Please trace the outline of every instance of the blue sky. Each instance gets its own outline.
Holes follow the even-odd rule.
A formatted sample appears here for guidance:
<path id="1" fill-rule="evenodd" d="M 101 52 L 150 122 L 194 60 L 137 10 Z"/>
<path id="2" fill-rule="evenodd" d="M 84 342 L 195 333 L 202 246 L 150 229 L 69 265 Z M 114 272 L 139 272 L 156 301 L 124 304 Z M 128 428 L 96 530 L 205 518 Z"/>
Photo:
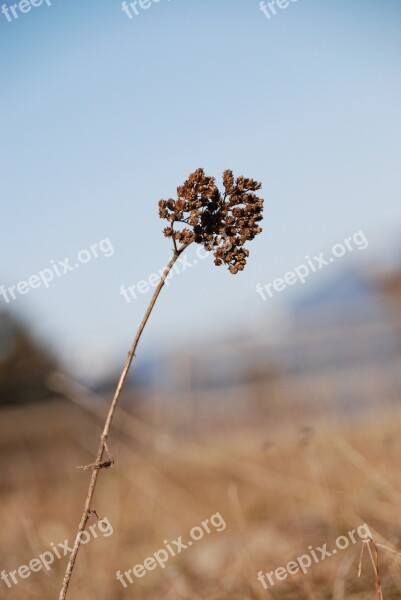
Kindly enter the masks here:
<path id="1" fill-rule="evenodd" d="M 335 0 L 298 0 L 267 20 L 256 1 L 162 0 L 129 21 L 117 0 L 89 0 L 84 3 L 54 0 L 49 8 L 44 4 L 10 23 L 0 14 L 1 128 L 1 187 L 0 284 L 13 285 L 48 266 L 51 260 L 62 260 L 106 237 L 112 241 L 115 252 L 109 259 L 98 259 L 59 279 L 47 289 L 35 289 L 6 306 L 0 297 L 0 305 L 22 315 L 70 363 L 83 373 L 108 371 L 124 356 L 149 299 L 148 293 L 129 305 L 120 297 L 120 284 L 131 285 L 160 269 L 170 256 L 170 242 L 161 235 L 164 225 L 157 216 L 157 200 L 170 196 L 191 171 L 200 166 L 219 179 L 225 167 L 262 181 L 265 200 L 264 233 L 249 245 L 251 255 L 245 272 L 235 276 L 205 260 L 176 278 L 161 297 L 143 341 L 143 352 L 152 352 L 217 328 L 228 330 L 235 321 L 268 317 L 303 294 L 306 286 L 294 286 L 264 304 L 255 292 L 256 283 L 269 281 L 298 265 L 306 255 L 328 250 L 335 243 L 362 228 L 369 240 L 369 248 L 350 260 L 373 262 L 396 243 L 401 221 L 400 184 L 401 106 L 401 4 L 396 0 Z M 318 285 L 334 273 L 335 267 L 308 285 Z"/>

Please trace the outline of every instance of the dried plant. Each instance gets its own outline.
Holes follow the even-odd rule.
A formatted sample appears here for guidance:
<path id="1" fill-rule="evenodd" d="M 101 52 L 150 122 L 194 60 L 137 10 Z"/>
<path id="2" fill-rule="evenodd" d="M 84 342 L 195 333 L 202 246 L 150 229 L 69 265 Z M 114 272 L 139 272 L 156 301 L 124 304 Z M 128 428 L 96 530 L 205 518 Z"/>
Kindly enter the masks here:
<path id="1" fill-rule="evenodd" d="M 261 188 L 261 184 L 249 178 L 239 177 L 235 180 L 232 171 L 226 170 L 223 175 L 224 194 L 221 194 L 215 183 L 215 179 L 205 175 L 203 169 L 197 169 L 177 190 L 177 199 L 160 200 L 159 205 L 159 215 L 172 224 L 164 230 L 164 235 L 185 244 L 193 242 L 200 243 L 208 250 L 213 251 L 216 265 L 227 264 L 230 272 L 234 274 L 244 269 L 249 251 L 242 246 L 262 231 L 257 222 L 262 221 L 263 200 L 253 193 Z M 181 230 L 174 230 L 174 223 L 189 225 Z"/>
<path id="2" fill-rule="evenodd" d="M 206 176 L 203 169 L 197 169 L 177 190 L 177 199 L 161 200 L 159 204 L 159 216 L 168 220 L 170 224 L 164 231 L 166 237 L 172 238 L 174 245 L 173 255 L 167 265 L 153 295 L 130 349 L 109 409 L 101 436 L 95 462 L 83 468 L 92 471 L 89 487 L 73 548 L 67 567 L 59 597 L 59 600 L 65 600 L 81 542 L 81 537 L 90 518 L 94 513 L 92 503 L 99 474 L 104 469 L 114 465 L 114 460 L 107 447 L 107 441 L 116 408 L 141 336 L 161 290 L 169 273 L 182 252 L 193 242 L 202 244 L 206 249 L 213 252 L 216 265 L 226 264 L 233 275 L 244 269 L 249 252 L 243 245 L 262 231 L 258 223 L 262 220 L 263 200 L 253 193 L 261 188 L 261 184 L 253 180 L 242 176 L 235 179 L 232 172 L 228 170 L 223 173 L 224 194 L 219 191 L 213 177 Z M 103 460 L 106 452 L 107 458 Z"/>

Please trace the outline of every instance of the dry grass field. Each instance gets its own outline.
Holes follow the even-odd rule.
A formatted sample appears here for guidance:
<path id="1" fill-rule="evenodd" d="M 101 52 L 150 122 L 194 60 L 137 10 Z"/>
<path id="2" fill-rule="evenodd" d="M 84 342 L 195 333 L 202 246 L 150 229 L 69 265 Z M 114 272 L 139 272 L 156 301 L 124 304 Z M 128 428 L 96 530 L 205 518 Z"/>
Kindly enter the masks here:
<path id="1" fill-rule="evenodd" d="M 102 473 L 94 505 L 99 516 L 108 518 L 114 534 L 100 535 L 81 548 L 70 590 L 71 599 L 117 600 L 124 599 L 206 600 L 301 599 L 365 600 L 382 597 L 375 592 L 376 577 L 366 550 L 360 579 L 357 575 L 361 541 L 310 567 L 308 574 L 297 573 L 265 590 L 257 579 L 258 571 L 269 572 L 324 544 L 332 548 L 336 538 L 366 522 L 378 547 L 381 586 L 384 600 L 401 598 L 401 557 L 393 551 L 401 547 L 400 505 L 401 501 L 400 443 L 401 412 L 392 411 L 343 425 L 323 423 L 311 429 L 301 429 L 296 421 L 282 425 L 235 428 L 218 434 L 207 432 L 195 440 L 163 437 L 148 430 L 140 443 L 137 439 L 137 422 L 118 416 L 110 444 L 116 466 Z M 92 462 L 99 432 L 97 421 L 78 407 L 63 401 L 26 408 L 1 410 L 0 419 L 0 451 L 1 493 L 0 565 L 8 573 L 50 549 L 50 545 L 73 540 L 90 473 L 75 467 Z M 116 570 L 127 571 L 161 548 L 165 540 L 187 539 L 191 529 L 218 512 L 226 524 L 224 531 L 213 531 L 168 561 L 164 570 L 159 566 L 125 588 L 116 578 Z M 35 572 L 8 589 L 2 581 L 0 597 L 15 600 L 34 598 L 48 600 L 57 598 L 67 559 L 55 560 L 50 571 Z"/>

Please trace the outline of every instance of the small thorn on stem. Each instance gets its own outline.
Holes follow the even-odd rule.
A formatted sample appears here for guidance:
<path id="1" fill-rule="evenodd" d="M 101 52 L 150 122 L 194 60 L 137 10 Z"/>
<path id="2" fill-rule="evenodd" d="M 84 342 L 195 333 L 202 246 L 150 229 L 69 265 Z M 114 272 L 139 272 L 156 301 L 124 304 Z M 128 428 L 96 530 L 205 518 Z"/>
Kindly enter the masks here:
<path id="1" fill-rule="evenodd" d="M 108 456 L 107 460 L 90 464 L 85 466 L 78 466 L 77 469 L 88 470 L 95 470 L 106 469 L 111 467 L 115 465 L 115 460 L 113 456 L 111 454 L 108 448 L 107 444 L 105 440 L 103 440 L 104 447 L 108 455 Z"/>
<path id="2" fill-rule="evenodd" d="M 105 469 L 109 468 L 113 466 L 115 461 L 113 460 L 107 460 L 99 463 L 93 463 L 88 465 L 82 466 L 78 466 L 77 469 L 88 470 L 96 470 Z"/>
<path id="3" fill-rule="evenodd" d="M 99 516 L 95 509 L 90 509 L 87 511 L 88 517 L 90 517 L 95 516 L 99 523 L 102 519 Z"/>

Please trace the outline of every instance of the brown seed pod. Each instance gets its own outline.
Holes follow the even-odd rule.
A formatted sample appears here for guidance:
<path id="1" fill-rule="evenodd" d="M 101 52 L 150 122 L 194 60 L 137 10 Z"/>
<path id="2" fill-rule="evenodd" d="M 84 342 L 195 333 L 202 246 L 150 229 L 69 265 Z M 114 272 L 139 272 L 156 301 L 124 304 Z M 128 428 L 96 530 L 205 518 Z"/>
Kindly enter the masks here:
<path id="1" fill-rule="evenodd" d="M 224 193 L 220 192 L 215 183 L 215 178 L 205 175 L 204 170 L 200 168 L 189 175 L 188 179 L 177 189 L 177 199 L 160 200 L 159 205 L 159 216 L 172 224 L 164 230 L 164 235 L 185 244 L 195 241 L 214 253 L 216 265 L 226 264 L 233 275 L 244 269 L 249 251 L 243 247 L 246 242 L 251 240 L 262 231 L 259 223 L 263 218 L 263 199 L 254 193 L 262 187 L 260 182 L 241 176 L 235 179 L 232 171 L 226 170 L 223 174 Z M 174 223 L 186 225 L 184 229 L 174 230 Z M 222 243 L 223 239 L 228 239 L 230 243 Z"/>

